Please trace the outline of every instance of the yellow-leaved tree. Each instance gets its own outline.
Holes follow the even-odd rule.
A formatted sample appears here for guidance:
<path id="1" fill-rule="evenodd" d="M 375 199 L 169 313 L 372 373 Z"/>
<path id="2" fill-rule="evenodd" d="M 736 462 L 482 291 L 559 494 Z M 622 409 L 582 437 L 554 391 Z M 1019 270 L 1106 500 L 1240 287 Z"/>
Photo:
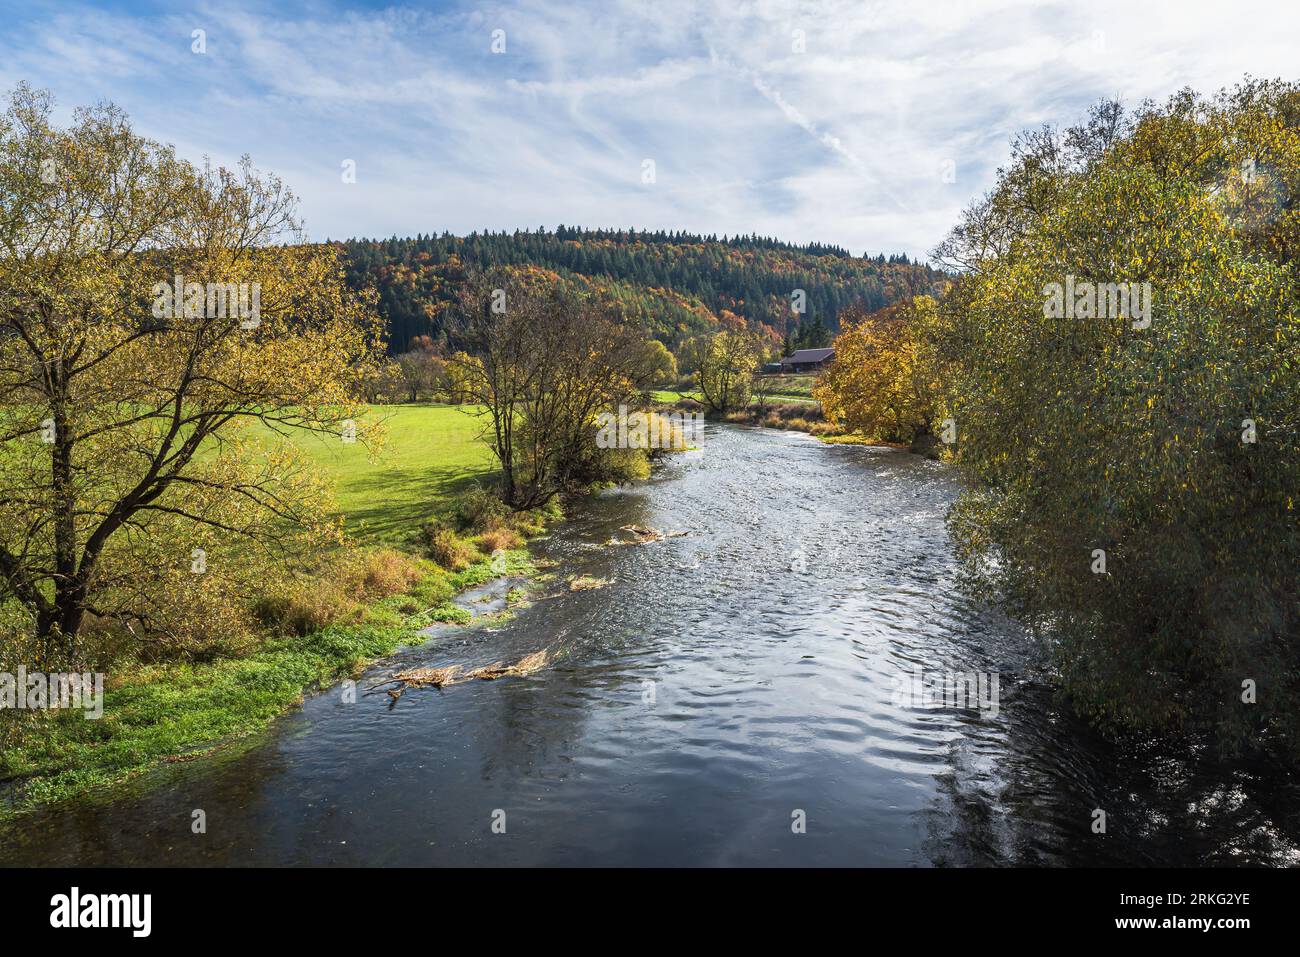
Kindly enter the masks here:
<path id="1" fill-rule="evenodd" d="M 749 403 L 754 373 L 762 357 L 761 339 L 742 322 L 723 327 L 720 331 L 691 338 L 683 345 L 683 359 L 694 371 L 694 376 L 702 401 L 711 412 L 724 416 L 728 413 L 746 407 Z"/>
<path id="2" fill-rule="evenodd" d="M 936 304 L 929 296 L 902 300 L 874 313 L 864 315 L 860 310 L 847 310 L 841 317 L 841 332 L 834 341 L 835 357 L 812 391 L 830 421 L 845 431 L 876 439 L 922 446 L 933 436 L 933 427 L 939 411 L 939 390 L 933 365 L 929 360 L 925 336 L 928 322 L 934 318 Z"/>
<path id="3" fill-rule="evenodd" d="M 333 248 L 302 244 L 292 195 L 276 177 L 258 174 L 245 159 L 236 170 L 191 165 L 165 146 L 136 135 L 123 113 L 109 105 L 78 111 L 67 129 L 53 125 L 49 95 L 22 86 L 0 119 L 0 599 L 25 613 L 39 664 L 77 663 L 87 616 L 119 622 L 143 639 L 166 635 L 180 615 L 212 598 L 218 611 L 258 553 L 302 529 L 328 535 L 324 490 L 288 449 L 250 440 L 251 431 L 311 430 L 344 442 L 352 437 L 359 389 L 374 369 L 379 336 L 375 310 L 347 288 Z"/>
<path id="4" fill-rule="evenodd" d="M 1300 754 L 1300 590 L 1295 573 L 1300 560 L 1300 304 L 1297 279 L 1300 219 L 1300 84 L 1250 80 L 1210 98 L 1187 91 L 1127 113 L 1117 102 L 1101 103 L 1067 131 L 1038 130 L 1019 137 L 993 191 L 971 207 L 936 254 L 962 273 L 941 305 L 935 348 L 941 356 L 963 492 L 949 525 L 971 572 L 1051 649 L 1063 688 L 1078 710 L 1104 724 L 1127 728 L 1207 730 L 1224 744 L 1283 744 Z"/>

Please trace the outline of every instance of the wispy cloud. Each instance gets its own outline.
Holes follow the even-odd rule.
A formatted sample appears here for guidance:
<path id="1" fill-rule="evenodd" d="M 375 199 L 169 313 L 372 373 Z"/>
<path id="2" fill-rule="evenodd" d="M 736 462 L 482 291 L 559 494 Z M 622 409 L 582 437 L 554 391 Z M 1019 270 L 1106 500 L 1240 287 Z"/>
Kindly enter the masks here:
<path id="1" fill-rule="evenodd" d="M 1271 2 L 1049 2 L 862 3 L 858 0 L 656 3 L 592 0 L 359 9 L 310 0 L 297 5 L 206 2 L 187 9 L 125 2 L 83 9 L 11 3 L 0 43 L 0 82 L 9 87 L 21 79 L 53 89 L 64 109 L 109 98 L 128 110 L 144 133 L 176 144 L 183 154 L 229 162 L 246 152 L 297 188 L 310 232 L 317 237 L 585 224 L 773 234 L 787 239 L 838 242 L 856 251 L 926 252 L 966 204 L 990 185 L 1013 132 L 1046 122 L 1073 123 L 1099 97 L 1161 98 L 1186 85 L 1209 91 L 1252 75 L 1294 77 L 1300 10 Z M 342 183 L 341 164 L 356 161 L 357 183 Z M 206 54 L 191 52 L 193 30 L 204 30 Z M 655 183 L 641 181 L 646 159 L 655 163 Z M 504 31 L 505 53 L 492 52 L 497 30 Z"/>

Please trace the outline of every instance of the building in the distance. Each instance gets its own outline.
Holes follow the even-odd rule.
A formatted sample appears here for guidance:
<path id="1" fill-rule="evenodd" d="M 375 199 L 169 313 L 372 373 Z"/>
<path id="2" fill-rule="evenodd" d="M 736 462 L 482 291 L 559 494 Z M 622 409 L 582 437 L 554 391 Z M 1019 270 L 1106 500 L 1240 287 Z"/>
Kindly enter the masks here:
<path id="1" fill-rule="evenodd" d="M 797 373 L 802 372 L 810 372 L 820 370 L 834 358 L 834 348 L 820 348 L 796 350 L 791 356 L 783 358 L 780 363 L 783 372 Z"/>

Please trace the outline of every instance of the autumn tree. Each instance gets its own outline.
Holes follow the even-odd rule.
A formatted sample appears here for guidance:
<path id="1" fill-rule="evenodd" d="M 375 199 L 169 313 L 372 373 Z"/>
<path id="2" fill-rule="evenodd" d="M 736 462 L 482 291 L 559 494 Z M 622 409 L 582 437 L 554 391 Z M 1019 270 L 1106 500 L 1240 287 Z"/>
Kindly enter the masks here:
<path id="1" fill-rule="evenodd" d="M 0 589 L 29 615 L 41 663 L 76 661 L 86 615 L 123 622 L 141 636 L 165 631 L 161 605 L 176 580 L 199 582 L 193 545 L 215 534 L 269 546 L 295 527 L 321 527 L 321 490 L 290 454 L 248 441 L 249 423 L 274 431 L 305 429 L 337 437 L 348 430 L 356 391 L 373 366 L 376 344 L 373 309 L 347 289 L 333 248 L 300 245 L 292 195 L 277 178 L 257 173 L 246 160 L 235 170 L 190 165 L 167 147 L 136 135 L 125 116 L 111 105 L 79 110 L 67 129 L 53 125 L 49 95 L 20 86 L 0 123 Z"/>
<path id="2" fill-rule="evenodd" d="M 935 302 L 931 297 L 918 297 L 914 300 L 902 301 L 870 315 L 850 311 L 842 318 L 843 330 L 834 341 L 835 357 L 817 382 L 812 394 L 820 401 L 827 419 L 845 431 L 883 440 L 922 446 L 931 434 L 941 401 L 935 370 L 927 360 L 926 321 L 934 316 Z"/>
<path id="3" fill-rule="evenodd" d="M 653 339 L 645 340 L 644 348 L 645 352 L 643 363 L 650 386 L 670 385 L 675 382 L 678 374 L 678 367 L 675 357 L 663 343 Z"/>
<path id="4" fill-rule="evenodd" d="M 405 394 L 407 386 L 402 370 L 395 360 L 384 358 L 375 367 L 362 383 L 362 393 L 367 403 L 374 404 L 399 398 Z"/>
<path id="5" fill-rule="evenodd" d="M 480 360 L 461 350 L 452 354 L 447 361 L 444 372 L 443 393 L 449 403 L 460 405 L 474 401 L 475 385 L 482 373 Z"/>
<path id="6" fill-rule="evenodd" d="M 452 357 L 455 380 L 464 400 L 481 408 L 487 421 L 486 437 L 501 466 L 502 498 L 517 509 L 537 507 L 576 484 L 600 481 L 603 456 L 596 446 L 597 414 L 625 405 L 635 406 L 644 390 L 663 370 L 656 351 L 647 348 L 643 332 L 611 312 L 596 298 L 579 295 L 552 273 L 530 269 L 497 271 L 471 278 L 456 307 L 451 324 L 453 341 L 461 348 Z"/>
<path id="7" fill-rule="evenodd" d="M 760 339 L 741 326 L 690 339 L 684 346 L 684 365 L 691 368 L 703 402 L 712 413 L 720 415 L 745 407 L 749 401 L 753 375 L 762 353 Z"/>
<path id="8" fill-rule="evenodd" d="M 1299 740 L 1300 516 L 1300 325 L 1296 254 L 1300 217 L 1300 86 L 1253 80 L 1210 100 L 1187 92 L 1129 113 L 1109 102 L 1064 134 L 1049 129 L 1022 136 L 992 192 L 967 212 L 937 254 L 963 273 L 941 307 L 936 343 L 955 429 L 956 460 L 968 486 L 952 516 L 952 529 L 972 572 L 1049 643 L 1069 699 L 1097 721 L 1125 727 L 1213 729 L 1221 741 Z"/>
<path id="9" fill-rule="evenodd" d="M 775 376 L 767 373 L 759 367 L 751 374 L 751 393 L 754 404 L 761 414 L 766 414 L 769 407 L 769 400 L 775 386 Z"/>
<path id="10" fill-rule="evenodd" d="M 445 386 L 446 362 L 430 348 L 417 347 L 396 357 L 396 362 L 408 400 L 416 403 L 422 394 L 429 395 Z"/>

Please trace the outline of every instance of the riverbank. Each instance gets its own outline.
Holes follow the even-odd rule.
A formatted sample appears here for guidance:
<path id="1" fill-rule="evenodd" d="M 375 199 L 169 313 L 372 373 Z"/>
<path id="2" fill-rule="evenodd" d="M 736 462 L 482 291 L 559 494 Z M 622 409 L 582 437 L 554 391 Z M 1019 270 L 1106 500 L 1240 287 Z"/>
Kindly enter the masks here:
<path id="1" fill-rule="evenodd" d="M 311 693 L 358 674 L 367 665 L 404 647 L 423 643 L 422 629 L 439 622 L 460 623 L 471 616 L 453 601 L 460 593 L 502 576 L 529 578 L 536 572 L 527 549 L 520 548 L 484 558 L 454 573 L 421 560 L 426 575 L 409 587 L 365 606 L 360 621 L 330 626 L 307 635 L 272 637 L 247 657 L 204 662 L 137 666 L 107 678 L 102 719 L 87 720 L 77 711 L 45 711 L 34 718 L 40 723 L 25 730 L 23 747 L 5 752 L 7 791 L 0 799 L 0 820 L 16 817 L 37 807 L 87 795 L 122 783 L 167 763 L 192 760 L 257 735 Z"/>
<path id="2" fill-rule="evenodd" d="M 388 438 L 379 456 L 359 444 L 326 443 L 313 434 L 295 440 L 333 487 L 351 541 L 295 591 L 265 597 L 262 612 L 268 617 L 266 632 L 247 654 L 202 660 L 106 665 L 102 717 L 89 721 L 80 712 L 55 709 L 11 714 L 0 764 L 0 820 L 17 817 L 37 807 L 104 791 L 168 763 L 192 760 L 254 738 L 311 693 L 360 672 L 367 664 L 425 640 L 419 631 L 435 623 L 462 623 L 471 617 L 454 599 L 496 577 L 531 577 L 536 570 L 524 542 L 540 535 L 563 516 L 559 508 L 483 521 L 484 494 L 476 484 L 491 479 L 493 460 L 477 437 L 477 419 L 462 407 L 422 405 L 375 407 L 373 414 L 384 421 Z"/>
<path id="3" fill-rule="evenodd" d="M 381 457 L 372 456 L 359 447 L 323 443 L 314 436 L 304 439 L 305 448 L 333 484 L 356 547 L 354 579 L 360 591 L 344 613 L 323 610 L 322 595 L 336 589 L 337 581 L 308 582 L 302 609 L 274 609 L 281 632 L 269 635 L 247 656 L 107 668 L 103 718 L 88 721 L 73 711 L 28 714 L 18 747 L 7 747 L 0 764 L 0 821 L 40 807 L 102 792 L 167 764 L 188 761 L 250 742 L 312 693 L 358 674 L 369 664 L 427 640 L 420 630 L 437 623 L 464 624 L 471 616 L 454 599 L 496 578 L 533 578 L 536 570 L 525 541 L 542 535 L 563 516 L 557 507 L 504 520 L 498 504 L 476 484 L 490 476 L 490 459 L 475 440 L 477 421 L 461 408 L 445 406 L 395 406 L 376 409 L 389 426 L 389 440 Z M 785 415 L 775 406 L 766 411 L 772 420 L 748 423 L 799 431 L 818 421 Z M 828 434 L 824 428 L 818 436 L 827 442 L 869 444 L 857 437 Z M 338 616 L 321 627 L 304 626 L 326 613 Z"/>
<path id="4" fill-rule="evenodd" d="M 825 419 L 820 403 L 812 399 L 786 402 L 751 403 L 747 408 L 729 413 L 722 420 L 730 424 L 802 432 L 811 435 L 828 444 L 867 446 L 912 451 L 933 459 L 939 456 L 932 447 L 910 447 L 903 443 L 891 442 L 847 432 Z M 687 393 L 661 392 L 655 394 L 656 400 L 675 410 L 700 412 L 705 408 L 697 399 Z"/>

